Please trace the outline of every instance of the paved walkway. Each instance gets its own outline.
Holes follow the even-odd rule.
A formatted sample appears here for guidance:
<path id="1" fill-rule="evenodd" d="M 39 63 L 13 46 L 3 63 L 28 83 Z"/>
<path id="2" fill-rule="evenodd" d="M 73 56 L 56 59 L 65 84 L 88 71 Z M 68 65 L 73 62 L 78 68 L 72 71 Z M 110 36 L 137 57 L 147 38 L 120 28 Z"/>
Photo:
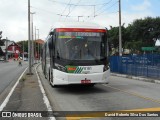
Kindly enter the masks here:
<path id="1" fill-rule="evenodd" d="M 22 112 L 23 110 L 24 114 L 26 110 L 26 112 L 33 111 L 47 111 L 46 105 L 44 104 L 43 97 L 42 93 L 41 93 L 39 85 L 38 80 L 34 67 L 32 68 L 33 74 L 34 75 L 26 75 L 28 71 L 27 71 L 19 82 L 19 83 L 16 87 L 12 95 L 11 96 L 9 101 L 5 108 L 4 107 L 3 111 L 11 111 L 15 112 L 17 111 Z M 41 117 L 35 118 L 31 118 L 33 117 L 28 118 L 22 117 L 24 118 L 17 117 L 13 118 L 14 117 L 10 118 L 4 118 L 1 120 L 17 120 L 21 119 L 26 120 L 33 120 L 31 119 L 38 120 L 46 120 L 48 119 L 47 117 L 39 118 Z M 40 116 L 40 114 L 37 115 Z M 28 113 L 27 114 L 28 116 Z"/>

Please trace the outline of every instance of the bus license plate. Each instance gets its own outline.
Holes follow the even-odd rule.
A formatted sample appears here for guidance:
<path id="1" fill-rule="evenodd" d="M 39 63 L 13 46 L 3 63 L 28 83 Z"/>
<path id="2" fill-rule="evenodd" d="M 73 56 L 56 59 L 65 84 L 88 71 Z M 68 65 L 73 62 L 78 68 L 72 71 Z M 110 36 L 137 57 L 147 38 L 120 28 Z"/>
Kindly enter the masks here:
<path id="1" fill-rule="evenodd" d="M 81 84 L 87 84 L 91 83 L 91 80 L 81 80 Z"/>

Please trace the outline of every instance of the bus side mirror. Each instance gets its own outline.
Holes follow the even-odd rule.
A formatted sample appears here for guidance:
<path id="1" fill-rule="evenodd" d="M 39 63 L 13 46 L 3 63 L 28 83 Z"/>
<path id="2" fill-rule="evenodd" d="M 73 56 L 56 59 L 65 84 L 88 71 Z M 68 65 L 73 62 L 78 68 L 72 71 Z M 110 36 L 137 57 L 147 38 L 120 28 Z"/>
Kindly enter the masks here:
<path id="1" fill-rule="evenodd" d="M 52 31 L 48 34 L 50 35 L 54 35 L 54 32 Z"/>
<path id="2" fill-rule="evenodd" d="M 53 49 L 53 45 L 52 38 L 51 36 L 48 41 L 48 43 L 49 49 Z"/>

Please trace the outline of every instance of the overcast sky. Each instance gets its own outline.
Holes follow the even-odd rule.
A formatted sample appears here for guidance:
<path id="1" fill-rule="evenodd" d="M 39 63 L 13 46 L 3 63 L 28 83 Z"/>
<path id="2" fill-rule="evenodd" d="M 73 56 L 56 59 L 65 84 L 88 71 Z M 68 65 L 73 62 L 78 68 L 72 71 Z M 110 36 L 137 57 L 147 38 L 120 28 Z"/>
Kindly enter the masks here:
<path id="1" fill-rule="evenodd" d="M 31 2 L 31 12 L 35 12 L 37 13 L 33 15 L 33 20 L 34 24 L 39 30 L 40 34 L 40 38 L 44 40 L 47 37 L 48 33 L 55 22 L 60 21 L 78 21 L 78 17 L 76 16 L 82 16 L 84 17 L 79 17 L 79 21 L 90 22 L 94 22 L 106 27 L 109 28 L 109 26 L 118 26 L 118 0 L 30 0 Z M 15 41 L 26 40 L 28 39 L 28 0 L 0 0 L 1 7 L 0 8 L 0 31 L 3 31 L 3 38 L 9 37 L 7 38 Z M 160 9 L 159 11 L 160 4 L 160 0 L 121 0 L 122 2 L 122 25 L 124 22 L 126 27 L 128 24 L 133 22 L 133 20 L 141 18 L 148 17 L 146 16 L 156 17 L 160 16 Z M 94 5 L 95 7 L 95 14 L 94 11 Z M 68 17 L 64 16 L 68 14 Z M 93 16 L 95 15 L 96 17 Z"/>

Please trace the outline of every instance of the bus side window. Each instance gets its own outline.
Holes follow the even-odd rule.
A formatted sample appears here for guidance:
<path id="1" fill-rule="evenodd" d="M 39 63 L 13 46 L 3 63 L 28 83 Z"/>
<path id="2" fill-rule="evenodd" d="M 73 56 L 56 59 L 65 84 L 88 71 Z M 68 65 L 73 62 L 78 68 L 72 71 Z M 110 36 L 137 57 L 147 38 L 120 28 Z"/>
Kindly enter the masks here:
<path id="1" fill-rule="evenodd" d="M 49 59 L 49 45 L 47 41 L 48 48 L 46 45 L 46 58 Z"/>
<path id="2" fill-rule="evenodd" d="M 52 41 L 53 53 L 53 57 L 55 57 L 55 44 L 56 38 L 54 34 L 52 37 Z"/>

